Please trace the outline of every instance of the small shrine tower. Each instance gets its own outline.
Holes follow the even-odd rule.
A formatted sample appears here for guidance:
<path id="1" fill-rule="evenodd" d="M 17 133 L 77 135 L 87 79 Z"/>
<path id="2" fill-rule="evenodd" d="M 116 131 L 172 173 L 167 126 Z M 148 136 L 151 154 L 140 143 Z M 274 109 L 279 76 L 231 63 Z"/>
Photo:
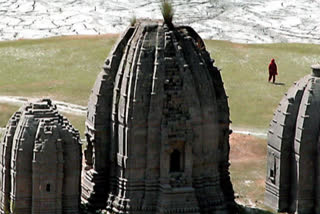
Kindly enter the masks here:
<path id="1" fill-rule="evenodd" d="M 8 123 L 4 136 L 1 142 L 0 153 L 0 213 L 5 214 L 9 213 L 22 214 L 55 214 L 60 213 L 69 214 L 79 213 L 80 204 L 81 148 L 79 134 L 71 125 L 68 120 L 59 114 L 55 105 L 52 104 L 50 100 L 45 99 L 34 103 L 30 103 L 22 107 L 13 115 Z"/>

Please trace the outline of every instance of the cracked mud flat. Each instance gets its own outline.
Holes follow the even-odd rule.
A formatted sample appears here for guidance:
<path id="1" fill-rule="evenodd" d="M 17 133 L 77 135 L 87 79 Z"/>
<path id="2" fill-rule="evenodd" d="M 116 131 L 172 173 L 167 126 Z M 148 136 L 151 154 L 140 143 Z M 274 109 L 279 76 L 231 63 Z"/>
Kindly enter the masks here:
<path id="1" fill-rule="evenodd" d="M 320 0 L 314 0 L 259 0 L 255 1 L 249 0 L 174 0 L 173 4 L 176 11 L 175 23 L 190 25 L 196 29 L 203 37 L 208 39 L 229 40 L 234 42 L 249 43 L 298 42 L 320 44 Z M 64 35 L 91 35 L 122 32 L 134 15 L 138 18 L 161 18 L 159 7 L 159 0 L 142 0 L 138 1 L 120 0 L 52 0 L 48 1 L 42 0 L 0 0 L 0 40 L 11 40 L 25 38 L 39 38 Z"/>

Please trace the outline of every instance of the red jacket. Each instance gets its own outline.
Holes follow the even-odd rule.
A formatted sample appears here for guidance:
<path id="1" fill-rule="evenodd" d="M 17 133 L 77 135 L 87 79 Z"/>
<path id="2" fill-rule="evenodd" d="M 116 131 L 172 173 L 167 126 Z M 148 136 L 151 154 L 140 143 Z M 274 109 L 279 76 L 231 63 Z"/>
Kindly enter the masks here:
<path id="1" fill-rule="evenodd" d="M 272 59 L 270 63 L 268 69 L 269 67 L 269 74 L 274 75 L 278 75 L 277 70 L 277 66 L 274 59 Z"/>

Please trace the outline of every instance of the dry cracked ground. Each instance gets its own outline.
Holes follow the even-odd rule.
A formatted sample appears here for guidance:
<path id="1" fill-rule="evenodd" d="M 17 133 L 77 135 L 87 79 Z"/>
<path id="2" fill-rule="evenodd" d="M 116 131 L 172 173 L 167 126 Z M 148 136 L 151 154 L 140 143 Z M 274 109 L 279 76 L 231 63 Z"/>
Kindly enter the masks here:
<path id="1" fill-rule="evenodd" d="M 192 26 L 204 37 L 210 39 L 228 40 L 236 42 L 252 43 L 289 42 L 320 43 L 320 27 L 319 23 L 320 17 L 320 0 L 259 0 L 255 1 L 249 0 L 173 0 L 175 11 L 175 23 L 180 24 L 187 24 Z M 129 20 L 134 16 L 138 18 L 161 18 L 159 7 L 159 0 L 141 0 L 137 1 L 125 0 L 42 0 L 0 0 L 0 40 L 11 40 L 25 38 L 39 38 L 63 35 L 92 34 L 119 33 L 129 24 Z"/>

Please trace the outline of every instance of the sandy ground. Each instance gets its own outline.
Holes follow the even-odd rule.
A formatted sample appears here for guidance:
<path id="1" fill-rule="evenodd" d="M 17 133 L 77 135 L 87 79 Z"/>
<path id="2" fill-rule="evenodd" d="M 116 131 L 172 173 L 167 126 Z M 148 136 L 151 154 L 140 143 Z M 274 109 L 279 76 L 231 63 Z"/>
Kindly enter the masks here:
<path id="1" fill-rule="evenodd" d="M 266 207 L 263 205 L 264 197 L 266 170 L 265 170 L 267 147 L 267 143 L 265 139 L 258 138 L 253 136 L 233 133 L 230 137 L 230 159 L 231 165 L 230 170 L 236 198 L 237 203 L 244 205 L 248 209 L 248 213 L 263 213 L 253 208 L 265 209 Z"/>
<path id="2" fill-rule="evenodd" d="M 267 145 L 265 145 L 265 149 L 261 144 L 262 143 L 257 143 L 258 139 L 258 138 L 251 135 L 247 135 L 241 134 L 232 133 L 230 136 L 230 161 L 233 162 L 248 162 L 252 161 L 261 160 L 265 158 L 266 154 L 266 149 Z"/>
<path id="3" fill-rule="evenodd" d="M 204 38 L 211 39 L 228 40 L 236 42 L 251 43 L 290 42 L 320 43 L 320 29 L 319 25 L 320 13 L 320 1 L 316 0 L 272 0 L 268 1 L 262 0 L 174 0 L 173 5 L 175 9 L 174 23 L 192 25 Z M 63 35 L 92 35 L 122 32 L 133 16 L 140 18 L 161 18 L 159 0 L 141 0 L 137 1 L 121 0 L 49 0 L 0 0 L 0 40 L 11 40 L 25 38 L 39 38 Z"/>

